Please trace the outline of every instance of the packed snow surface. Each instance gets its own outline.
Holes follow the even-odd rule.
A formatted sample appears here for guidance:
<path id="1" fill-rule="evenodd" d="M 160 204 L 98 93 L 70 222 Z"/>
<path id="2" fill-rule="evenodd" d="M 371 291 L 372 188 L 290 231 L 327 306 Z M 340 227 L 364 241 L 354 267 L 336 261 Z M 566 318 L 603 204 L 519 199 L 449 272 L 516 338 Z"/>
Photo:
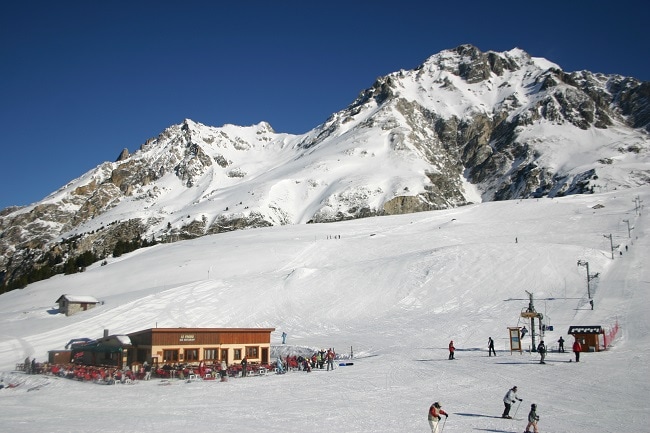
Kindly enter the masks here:
<path id="1" fill-rule="evenodd" d="M 650 187 L 562 198 L 483 203 L 450 210 L 322 224 L 281 226 L 228 233 L 142 249 L 74 275 L 58 276 L 0 296 L 0 379 L 20 386 L 0 390 L 0 417 L 3 432 L 157 432 L 184 429 L 199 432 L 428 432 L 427 413 L 430 404 L 438 400 L 450 415 L 442 432 L 523 432 L 531 402 L 538 405 L 540 432 L 569 433 L 616 432 L 647 433 L 650 386 L 650 317 L 647 313 L 650 289 L 648 217 L 642 205 L 650 199 Z M 139 381 L 132 385 L 101 386 L 48 376 L 28 375 L 13 370 L 27 355 L 45 362 L 48 350 L 62 349 L 73 338 L 100 338 L 106 328 L 112 334 L 124 334 L 154 327 L 273 327 L 272 353 L 281 354 L 332 347 L 355 364 L 330 370 L 231 379 L 227 382 Z M 554 329 L 541 336 L 551 349 L 544 366 L 535 352 L 510 353 L 507 328 L 530 324 L 519 315 L 528 305 L 528 292 L 533 294 L 536 309 Z M 583 354 L 580 363 L 571 362 L 569 325 L 601 325 L 608 330 L 618 324 L 620 330 L 608 351 Z M 57 312 L 56 300 L 64 293 L 93 297 L 104 303 L 91 310 L 67 317 Z M 501 419 L 503 394 L 515 384 L 524 403 L 513 406 L 514 420 Z M 594 310 L 588 303 L 586 269 L 577 262 L 589 262 Z M 487 357 L 488 336 L 496 341 L 497 357 Z M 567 353 L 555 352 L 560 335 L 567 341 Z M 447 360 L 449 340 L 456 344 L 456 360 Z M 287 344 L 281 345 L 281 332 L 288 333 Z M 527 335 L 522 342 L 527 350 L 532 339 Z"/>

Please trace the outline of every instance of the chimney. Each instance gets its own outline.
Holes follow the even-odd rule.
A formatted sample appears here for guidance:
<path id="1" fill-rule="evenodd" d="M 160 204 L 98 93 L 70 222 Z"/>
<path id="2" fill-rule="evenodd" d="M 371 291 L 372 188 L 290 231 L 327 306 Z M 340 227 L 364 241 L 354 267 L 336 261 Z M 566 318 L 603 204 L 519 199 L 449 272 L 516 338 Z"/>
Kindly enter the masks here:
<path id="1" fill-rule="evenodd" d="M 104 329 L 103 333 L 103 337 L 105 338 L 108 337 L 109 334 L 109 330 L 108 329 Z"/>

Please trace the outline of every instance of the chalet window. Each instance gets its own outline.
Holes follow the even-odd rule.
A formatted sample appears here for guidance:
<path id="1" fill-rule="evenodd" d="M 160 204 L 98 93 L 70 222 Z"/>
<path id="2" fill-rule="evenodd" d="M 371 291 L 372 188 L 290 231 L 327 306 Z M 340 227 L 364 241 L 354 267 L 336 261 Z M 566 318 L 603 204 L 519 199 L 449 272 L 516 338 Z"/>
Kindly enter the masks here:
<path id="1" fill-rule="evenodd" d="M 242 350 L 240 349 L 233 349 L 234 360 L 241 360 L 242 358 Z"/>
<path id="2" fill-rule="evenodd" d="M 204 360 L 215 360 L 219 359 L 217 357 L 218 350 L 216 349 L 204 349 Z"/>
<path id="3" fill-rule="evenodd" d="M 258 356 L 259 351 L 259 347 L 257 346 L 247 346 L 246 349 L 246 357 L 251 358 L 259 358 L 259 354 Z"/>
<path id="4" fill-rule="evenodd" d="M 199 359 L 199 350 L 197 349 L 185 349 L 184 351 L 185 357 L 185 361 L 188 362 L 197 362 Z"/>
<path id="5" fill-rule="evenodd" d="M 163 358 L 164 362 L 178 362 L 179 358 L 179 351 L 178 349 L 174 350 L 165 349 L 163 353 Z"/>

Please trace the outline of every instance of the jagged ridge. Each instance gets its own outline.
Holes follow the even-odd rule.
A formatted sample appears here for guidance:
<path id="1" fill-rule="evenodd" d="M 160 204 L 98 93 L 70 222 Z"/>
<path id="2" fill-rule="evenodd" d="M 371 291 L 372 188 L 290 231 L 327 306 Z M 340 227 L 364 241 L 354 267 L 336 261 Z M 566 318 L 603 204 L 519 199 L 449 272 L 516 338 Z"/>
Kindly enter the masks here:
<path id="1" fill-rule="evenodd" d="M 265 122 L 247 128 L 231 125 L 215 128 L 185 120 L 146 142 L 133 154 L 123 150 L 115 163 L 104 163 L 35 204 L 22 208 L 7 208 L 0 215 L 0 263 L 4 285 L 45 264 L 45 259 L 58 264 L 89 250 L 98 258 L 110 255 L 118 242 L 145 239 L 167 242 L 250 227 L 332 221 L 362 217 L 449 208 L 480 200 L 488 201 L 584 193 L 597 188 L 614 188 L 648 183 L 648 133 L 650 129 L 649 84 L 627 77 L 580 72 L 564 73 L 559 66 L 516 49 L 503 53 L 483 52 L 468 44 L 432 56 L 415 70 L 403 70 L 379 78 L 345 109 L 332 115 L 326 122 L 302 136 L 277 133 Z"/>

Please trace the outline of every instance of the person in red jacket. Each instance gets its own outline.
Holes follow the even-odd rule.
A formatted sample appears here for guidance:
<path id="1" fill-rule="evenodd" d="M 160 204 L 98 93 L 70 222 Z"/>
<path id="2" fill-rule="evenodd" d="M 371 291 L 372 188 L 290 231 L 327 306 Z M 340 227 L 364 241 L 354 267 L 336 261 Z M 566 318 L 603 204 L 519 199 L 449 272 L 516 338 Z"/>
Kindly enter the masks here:
<path id="1" fill-rule="evenodd" d="M 454 355 L 455 349 L 454 344 L 452 339 L 449 344 L 449 358 L 450 360 L 455 359 Z"/>
<path id="2" fill-rule="evenodd" d="M 431 428 L 431 433 L 438 433 L 438 424 L 441 418 L 441 415 L 444 415 L 447 419 L 448 415 L 442 408 L 439 402 L 434 402 L 430 407 L 428 414 L 428 421 Z"/>
<path id="3" fill-rule="evenodd" d="M 577 362 L 579 362 L 580 354 L 581 350 L 581 346 L 577 338 L 573 344 L 573 351 L 575 355 L 576 361 Z"/>

